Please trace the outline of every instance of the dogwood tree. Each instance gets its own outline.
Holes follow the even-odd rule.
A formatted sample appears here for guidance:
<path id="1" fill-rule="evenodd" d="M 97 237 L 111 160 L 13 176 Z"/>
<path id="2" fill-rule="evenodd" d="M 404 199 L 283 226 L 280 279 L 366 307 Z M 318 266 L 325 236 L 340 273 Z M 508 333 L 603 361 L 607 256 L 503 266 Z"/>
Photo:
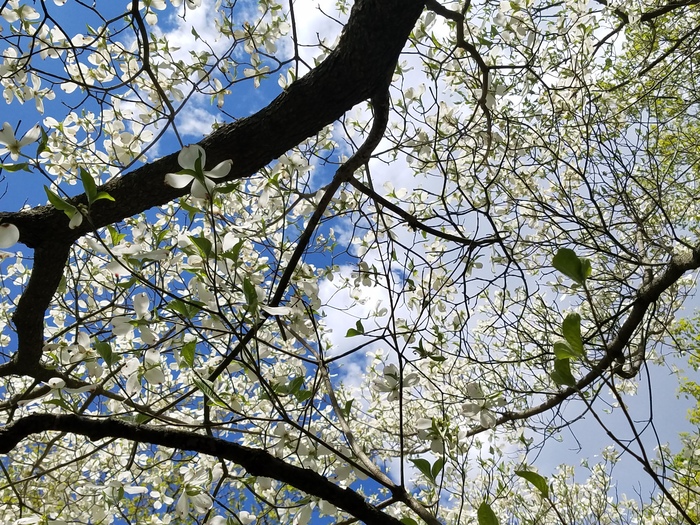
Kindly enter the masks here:
<path id="1" fill-rule="evenodd" d="M 676 476 L 677 452 L 647 439 L 655 431 L 650 402 L 633 398 L 639 384 L 654 381 L 653 367 L 684 364 L 670 331 L 700 266 L 698 234 L 697 0 L 655 2 L 371 0 L 320 2 L 257 0 L 145 0 L 133 3 L 5 0 L 0 7 L 2 114 L 0 150 L 6 192 L 0 227 L 2 249 L 0 491 L 3 523 L 406 523 L 694 523 L 695 466 Z M 555 471 L 540 471 L 540 450 L 583 415 L 609 434 L 597 461 L 566 457 Z M 624 455 L 648 473 L 644 494 L 620 494 L 615 466 Z M 611 429 L 609 412 L 627 429 Z"/>

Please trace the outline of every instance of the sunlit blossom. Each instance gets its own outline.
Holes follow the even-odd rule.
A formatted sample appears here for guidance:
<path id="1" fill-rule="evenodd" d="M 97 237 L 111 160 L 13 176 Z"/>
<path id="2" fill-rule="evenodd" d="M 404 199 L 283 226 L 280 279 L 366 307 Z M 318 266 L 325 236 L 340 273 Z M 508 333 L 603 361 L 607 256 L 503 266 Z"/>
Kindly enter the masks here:
<path id="1" fill-rule="evenodd" d="M 192 183 L 191 192 L 192 196 L 199 199 L 204 199 L 211 195 L 216 183 L 211 179 L 217 179 L 225 177 L 230 172 L 232 164 L 232 160 L 226 160 L 220 163 L 209 171 L 202 170 L 206 164 L 206 153 L 199 145 L 190 145 L 182 149 L 178 156 L 178 163 L 186 173 L 168 173 L 165 177 L 165 182 L 170 186 L 176 188 L 183 188 Z M 193 174 L 187 172 L 197 173 L 198 171 L 202 173 L 203 182 Z"/>
<path id="2" fill-rule="evenodd" d="M 401 387 L 405 388 L 413 386 L 417 384 L 419 380 L 418 374 L 414 373 L 408 373 L 403 375 L 403 381 L 401 381 L 399 371 L 395 364 L 391 364 L 384 367 L 382 376 L 375 379 L 372 383 L 373 388 L 379 392 L 388 393 L 388 400 L 393 401 L 398 400 Z"/>
<path id="3" fill-rule="evenodd" d="M 0 156 L 9 153 L 13 161 L 17 161 L 19 159 L 21 152 L 21 148 L 38 140 L 41 135 L 41 128 L 38 124 L 25 133 L 23 137 L 18 140 L 15 136 L 12 126 L 7 122 L 5 122 L 0 130 L 0 144 L 5 147 L 0 148 Z"/>

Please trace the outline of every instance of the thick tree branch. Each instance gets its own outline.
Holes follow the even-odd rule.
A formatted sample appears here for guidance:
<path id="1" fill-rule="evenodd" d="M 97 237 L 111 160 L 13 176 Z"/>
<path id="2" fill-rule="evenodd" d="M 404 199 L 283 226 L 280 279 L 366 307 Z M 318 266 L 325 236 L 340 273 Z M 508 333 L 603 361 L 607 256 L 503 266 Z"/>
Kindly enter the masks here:
<path id="1" fill-rule="evenodd" d="M 175 449 L 192 451 L 231 461 L 239 465 L 252 475 L 273 478 L 288 484 L 308 494 L 325 500 L 369 525 L 401 525 L 400 521 L 388 515 L 366 502 L 362 496 L 348 488 L 341 488 L 314 471 L 289 464 L 262 450 L 244 446 L 221 439 L 186 431 L 135 425 L 111 418 L 98 420 L 76 415 L 33 414 L 18 420 L 10 426 L 0 429 L 0 453 L 8 453 L 25 438 L 32 434 L 48 431 L 66 432 L 87 437 L 92 440 L 111 438 L 121 438 Z"/>
<path id="2" fill-rule="evenodd" d="M 318 67 L 297 81 L 265 108 L 254 115 L 223 127 L 202 141 L 210 164 L 214 165 L 226 159 L 232 159 L 235 164 L 226 180 L 240 179 L 251 175 L 284 153 L 337 119 L 358 103 L 373 96 L 389 82 L 399 55 L 424 7 L 424 0 L 357 0 L 338 45 Z M 69 246 L 82 235 L 132 216 L 187 194 L 188 190 L 172 188 L 164 184 L 165 173 L 180 171 L 174 153 L 133 171 L 102 186 L 99 190 L 108 192 L 115 200 L 97 202 L 81 227 L 71 231 L 64 213 L 48 205 L 14 213 L 0 213 L 0 221 L 14 224 L 20 229 L 20 242 L 35 249 L 35 267 L 14 316 L 18 339 L 18 352 L 13 362 L 5 365 L 13 371 L 34 375 L 42 373 L 38 364 L 43 344 L 43 324 L 44 314 L 57 287 L 68 255 Z M 87 205 L 86 196 L 80 195 L 71 200 L 74 204 Z"/>

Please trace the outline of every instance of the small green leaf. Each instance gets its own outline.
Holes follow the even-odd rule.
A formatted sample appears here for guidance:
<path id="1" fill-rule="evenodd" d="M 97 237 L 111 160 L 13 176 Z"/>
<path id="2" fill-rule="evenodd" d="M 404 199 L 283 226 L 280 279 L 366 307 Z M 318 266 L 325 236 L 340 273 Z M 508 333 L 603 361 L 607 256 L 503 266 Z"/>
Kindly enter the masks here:
<path id="1" fill-rule="evenodd" d="M 203 237 L 197 237 L 189 236 L 190 240 L 196 245 L 199 251 L 202 258 L 207 259 L 209 258 L 212 252 L 212 243 L 207 239 Z"/>
<path id="2" fill-rule="evenodd" d="M 37 149 L 37 156 L 38 156 L 43 152 L 47 150 L 48 136 L 48 135 L 45 130 L 41 126 L 41 137 L 38 144 Z"/>
<path id="3" fill-rule="evenodd" d="M 487 502 L 482 502 L 477 511 L 478 525 L 498 525 L 499 521 L 491 507 Z"/>
<path id="4" fill-rule="evenodd" d="M 592 267 L 590 261 L 587 259 L 580 259 L 581 261 L 581 268 L 584 279 L 586 279 L 590 277 L 592 273 Z"/>
<path id="5" fill-rule="evenodd" d="M 569 359 L 556 359 L 554 362 L 554 371 L 550 375 L 551 379 L 558 385 L 574 386 L 576 382 L 571 372 Z"/>
<path id="6" fill-rule="evenodd" d="M 196 378 L 192 381 L 198 389 L 208 398 L 210 402 L 223 408 L 228 408 L 227 406 L 213 389 L 213 383 L 205 379 L 200 378 Z"/>
<path id="7" fill-rule="evenodd" d="M 192 340 L 183 345 L 181 351 L 181 355 L 184 362 L 190 367 L 194 367 L 194 360 L 196 345 L 196 341 Z"/>
<path id="8" fill-rule="evenodd" d="M 110 343 L 103 341 L 95 341 L 95 349 L 97 352 L 103 359 L 108 367 L 110 367 L 114 364 L 120 359 L 119 355 L 114 354 Z"/>
<path id="9" fill-rule="evenodd" d="M 167 304 L 166 308 L 178 314 L 187 319 L 191 319 L 198 314 L 201 309 L 198 305 L 194 304 L 186 303 L 178 299 L 175 299 Z"/>
<path id="10" fill-rule="evenodd" d="M 357 327 L 348 329 L 347 334 L 346 332 L 346 337 L 355 337 L 353 336 L 363 335 L 365 331 L 363 326 L 360 320 L 356 320 L 356 326 Z"/>
<path id="11" fill-rule="evenodd" d="M 258 304 L 258 297 L 255 286 L 251 282 L 248 277 L 245 277 L 243 284 L 243 291 L 250 310 L 254 310 Z"/>
<path id="12" fill-rule="evenodd" d="M 94 202 L 101 200 L 108 200 L 114 202 L 115 200 L 109 193 L 100 191 L 102 192 L 98 192 L 93 201 Z"/>
<path id="13" fill-rule="evenodd" d="M 52 405 L 58 406 L 70 412 L 72 412 L 76 409 L 67 404 L 64 400 L 59 398 L 55 398 L 44 402 L 43 404 Z"/>
<path id="14" fill-rule="evenodd" d="M 562 328 L 563 334 L 569 346 L 573 351 L 577 357 L 583 357 L 584 355 L 583 344 L 580 327 L 581 321 L 581 316 L 577 313 L 569 313 L 563 321 Z"/>
<path id="15" fill-rule="evenodd" d="M 290 394 L 296 394 L 300 390 L 303 385 L 304 381 L 304 379 L 302 376 L 298 376 L 293 379 L 290 382 L 287 388 L 287 392 Z"/>
<path id="16" fill-rule="evenodd" d="M 549 487 L 546 478 L 535 472 L 524 470 L 514 472 L 515 474 L 526 480 L 536 488 L 541 494 L 544 498 L 547 498 L 549 494 Z"/>
<path id="17" fill-rule="evenodd" d="M 110 235 L 111 243 L 115 246 L 119 244 L 126 236 L 126 234 L 121 233 L 112 226 L 111 225 L 107 227 L 107 228 Z"/>
<path id="18" fill-rule="evenodd" d="M 433 483 L 435 483 L 435 480 L 432 474 L 431 467 L 430 463 L 426 460 L 421 458 L 411 459 L 410 460 L 422 474 L 423 474 Z"/>
<path id="19" fill-rule="evenodd" d="M 576 359 L 580 357 L 569 345 L 566 341 L 559 341 L 554 343 L 554 354 L 557 359 Z"/>
<path id="20" fill-rule="evenodd" d="M 352 400 L 346 401 L 345 406 L 340 408 L 340 411 L 343 417 L 348 418 L 350 414 L 350 410 L 351 410 L 354 399 L 350 399 Z"/>
<path id="21" fill-rule="evenodd" d="M 222 254 L 226 258 L 231 260 L 235 263 L 237 263 L 239 258 L 240 252 L 244 242 L 244 238 L 237 243 L 233 247 Z"/>
<path id="22" fill-rule="evenodd" d="M 93 203 L 97 195 L 97 191 L 95 182 L 93 178 L 84 168 L 80 168 L 80 178 L 88 200 L 89 205 Z"/>
<path id="23" fill-rule="evenodd" d="M 299 391 L 294 394 L 294 395 L 298 402 L 303 402 L 311 398 L 313 394 L 313 392 L 309 390 L 299 390 Z"/>
<path id="24" fill-rule="evenodd" d="M 203 171 L 204 166 L 202 164 L 202 150 L 200 150 L 198 157 L 195 161 L 194 168 L 194 176 L 199 180 L 204 178 Z"/>
<path id="25" fill-rule="evenodd" d="M 433 465 L 431 469 L 431 475 L 433 480 L 436 480 L 442 469 L 444 465 L 444 459 L 439 457 Z"/>
<path id="26" fill-rule="evenodd" d="M 78 210 L 74 206 L 70 204 L 56 194 L 46 186 L 44 188 L 50 203 L 58 210 L 63 211 L 67 214 L 70 213 L 69 218 Z"/>
<path id="27" fill-rule="evenodd" d="M 25 171 L 30 172 L 29 165 L 30 164 L 26 163 L 10 164 L 0 164 L 0 170 L 3 170 L 9 172 Z"/>
<path id="28" fill-rule="evenodd" d="M 413 519 L 409 517 L 405 517 L 403 518 L 399 521 L 405 525 L 418 525 L 418 523 Z"/>
<path id="29" fill-rule="evenodd" d="M 552 262 L 553 267 L 563 274 L 570 278 L 578 284 L 583 284 L 586 279 L 591 275 L 592 269 L 589 261 L 585 259 L 580 259 L 573 250 L 565 248 L 559 249 Z"/>

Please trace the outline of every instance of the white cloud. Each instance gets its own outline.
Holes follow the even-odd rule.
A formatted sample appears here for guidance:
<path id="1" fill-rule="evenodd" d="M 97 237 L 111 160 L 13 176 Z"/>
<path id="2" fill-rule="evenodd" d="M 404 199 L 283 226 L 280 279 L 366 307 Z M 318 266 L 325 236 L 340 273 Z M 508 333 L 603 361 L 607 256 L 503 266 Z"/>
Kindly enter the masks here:
<path id="1" fill-rule="evenodd" d="M 212 126 L 217 120 L 217 115 L 206 109 L 201 107 L 197 107 L 192 104 L 188 104 L 183 109 L 178 116 L 177 121 L 177 129 L 182 136 L 192 136 L 198 141 L 212 132 Z"/>

